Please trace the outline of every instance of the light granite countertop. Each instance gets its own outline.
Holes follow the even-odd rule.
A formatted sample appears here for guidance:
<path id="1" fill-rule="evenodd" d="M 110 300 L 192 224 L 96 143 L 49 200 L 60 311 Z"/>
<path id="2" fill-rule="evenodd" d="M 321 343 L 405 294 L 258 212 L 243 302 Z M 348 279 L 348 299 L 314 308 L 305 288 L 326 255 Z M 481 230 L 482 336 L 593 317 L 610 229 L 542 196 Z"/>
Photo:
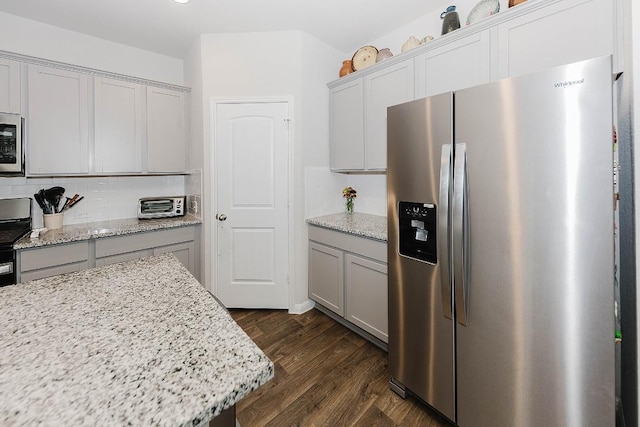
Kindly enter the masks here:
<path id="1" fill-rule="evenodd" d="M 387 217 L 355 212 L 351 214 L 343 213 L 332 214 L 310 218 L 306 220 L 307 223 L 313 225 L 363 237 L 387 242 Z"/>
<path id="2" fill-rule="evenodd" d="M 13 247 L 16 250 L 45 246 L 54 245 L 99 238 L 124 235 L 170 228 L 201 224 L 202 220 L 194 216 L 188 214 L 181 217 L 158 219 L 145 219 L 131 218 L 94 222 L 82 224 L 68 225 L 64 226 L 60 229 L 46 231 L 37 238 L 31 239 L 29 234 L 28 234 L 16 242 Z"/>
<path id="3" fill-rule="evenodd" d="M 224 308 L 195 279 L 172 254 L 166 254 L 0 288 L 0 363 L 0 426 L 33 425 L 118 426 L 127 425 L 201 426 L 273 377 L 274 365 L 235 322 Z"/>

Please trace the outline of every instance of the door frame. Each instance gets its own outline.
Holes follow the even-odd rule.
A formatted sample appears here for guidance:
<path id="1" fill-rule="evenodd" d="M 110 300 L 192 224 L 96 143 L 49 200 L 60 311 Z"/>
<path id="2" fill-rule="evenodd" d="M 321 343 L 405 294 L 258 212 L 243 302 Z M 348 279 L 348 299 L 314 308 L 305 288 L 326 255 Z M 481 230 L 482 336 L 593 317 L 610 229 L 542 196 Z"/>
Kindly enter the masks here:
<path id="1" fill-rule="evenodd" d="M 287 103 L 289 115 L 289 131 L 287 141 L 287 216 L 288 237 L 287 248 L 288 269 L 287 274 L 288 298 L 288 311 L 291 312 L 294 298 L 291 280 L 293 276 L 293 240 L 294 223 L 293 178 L 294 174 L 293 167 L 293 145 L 295 128 L 294 113 L 294 107 L 293 96 L 261 97 L 235 97 L 231 98 L 221 97 L 213 97 L 210 101 L 210 119 L 209 128 L 210 150 L 209 167 L 211 172 L 209 181 L 210 187 L 211 212 L 206 214 L 206 218 L 211 222 L 210 240 L 211 244 L 210 256 L 211 268 L 211 290 L 215 296 L 219 293 L 217 280 L 218 262 L 217 250 L 218 246 L 218 234 L 215 219 L 215 214 L 218 208 L 217 191 L 217 172 L 216 167 L 217 155 L 216 132 L 216 119 L 218 106 L 222 104 L 254 104 Z"/>

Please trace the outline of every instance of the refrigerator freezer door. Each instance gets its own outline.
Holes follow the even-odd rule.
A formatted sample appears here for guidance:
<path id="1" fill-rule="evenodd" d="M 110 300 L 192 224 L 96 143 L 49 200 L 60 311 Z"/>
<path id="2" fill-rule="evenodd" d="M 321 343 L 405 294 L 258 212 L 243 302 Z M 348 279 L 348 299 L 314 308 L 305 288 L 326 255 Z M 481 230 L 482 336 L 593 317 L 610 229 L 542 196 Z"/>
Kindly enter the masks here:
<path id="1" fill-rule="evenodd" d="M 389 363 L 392 380 L 409 390 L 448 418 L 455 419 L 454 340 L 454 323 L 451 318 L 452 304 L 450 291 L 443 297 L 441 278 L 444 258 L 449 259 L 448 215 L 444 216 L 445 224 L 436 224 L 435 231 L 425 233 L 420 216 L 441 218 L 440 208 L 448 211 L 448 191 L 445 192 L 445 200 L 440 200 L 440 176 L 443 145 L 452 143 L 452 94 L 449 93 L 388 108 L 387 119 L 388 145 L 388 167 L 387 171 L 388 207 Z M 416 257 L 399 255 L 400 227 L 415 227 L 413 234 L 403 229 L 402 238 L 416 238 L 415 245 L 406 245 L 420 251 L 423 247 L 437 250 L 434 264 L 432 252 Z M 428 239 L 435 239 L 439 245 L 430 245 Z M 401 219 L 399 212 L 400 205 L 404 209 Z M 451 174 L 444 172 L 444 179 Z M 412 214 L 416 220 L 408 220 Z"/>
<path id="2" fill-rule="evenodd" d="M 550 70 L 526 77 L 515 78 L 456 92 L 455 140 L 467 146 L 469 235 L 469 300 L 467 326 L 457 325 L 457 369 L 458 417 L 459 426 L 613 426 L 615 422 L 614 385 L 614 330 L 613 283 L 614 273 L 612 145 L 612 86 L 610 58 L 600 58 Z"/>

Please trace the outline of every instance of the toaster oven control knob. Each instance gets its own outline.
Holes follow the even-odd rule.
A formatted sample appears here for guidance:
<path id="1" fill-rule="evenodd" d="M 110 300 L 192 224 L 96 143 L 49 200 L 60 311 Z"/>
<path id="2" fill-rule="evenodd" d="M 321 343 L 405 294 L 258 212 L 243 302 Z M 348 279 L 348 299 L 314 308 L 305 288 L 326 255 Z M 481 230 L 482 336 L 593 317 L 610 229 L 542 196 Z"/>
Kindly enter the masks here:
<path id="1" fill-rule="evenodd" d="M 216 217 L 217 220 L 221 221 L 225 221 L 227 218 L 228 217 L 224 214 L 217 214 Z"/>

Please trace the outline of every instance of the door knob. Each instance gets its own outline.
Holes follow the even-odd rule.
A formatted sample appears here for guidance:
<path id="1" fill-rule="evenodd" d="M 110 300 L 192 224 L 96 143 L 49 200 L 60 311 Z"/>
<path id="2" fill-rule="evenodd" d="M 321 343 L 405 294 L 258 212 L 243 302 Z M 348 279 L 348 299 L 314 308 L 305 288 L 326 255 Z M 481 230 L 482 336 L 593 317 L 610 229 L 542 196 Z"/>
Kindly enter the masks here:
<path id="1" fill-rule="evenodd" d="M 216 217 L 219 221 L 225 221 L 227 218 L 228 217 L 224 214 L 217 214 Z"/>

